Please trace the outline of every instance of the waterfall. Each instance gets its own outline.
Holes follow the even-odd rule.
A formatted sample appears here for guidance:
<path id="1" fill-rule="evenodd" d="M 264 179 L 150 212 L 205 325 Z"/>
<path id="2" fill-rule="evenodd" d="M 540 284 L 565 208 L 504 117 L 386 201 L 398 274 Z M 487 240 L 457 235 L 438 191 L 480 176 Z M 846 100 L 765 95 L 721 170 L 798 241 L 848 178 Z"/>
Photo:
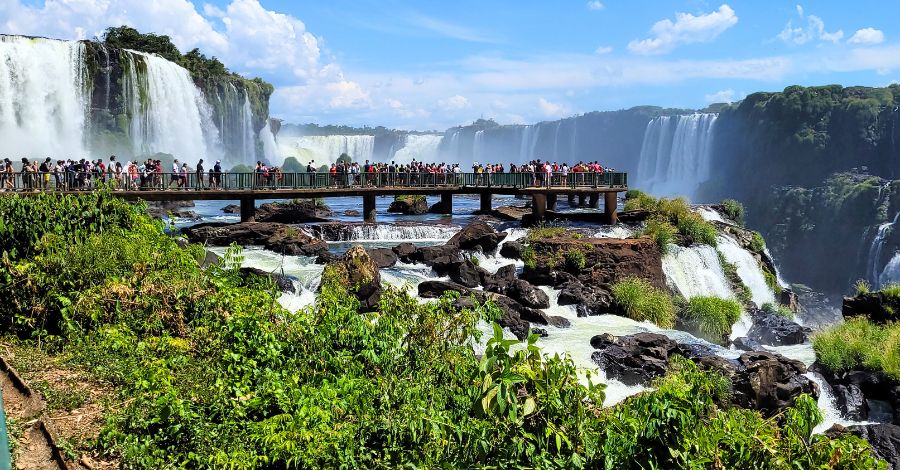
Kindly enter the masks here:
<path id="1" fill-rule="evenodd" d="M 892 259 L 885 268 L 883 272 L 881 268 L 881 262 L 884 246 L 887 238 L 891 233 L 900 216 L 900 212 L 898 212 L 891 222 L 884 223 L 879 226 L 876 234 L 869 248 L 867 259 L 867 276 L 873 287 L 878 290 L 883 284 L 882 277 L 889 281 L 900 279 L 899 272 L 894 272 L 894 268 L 897 263 L 891 266 Z M 891 267 L 891 272 L 888 272 L 888 267 Z M 887 277 L 884 276 L 887 272 Z"/>
<path id="2" fill-rule="evenodd" d="M 393 152 L 392 160 L 398 163 L 411 163 L 413 160 L 421 162 L 434 162 L 438 156 L 438 149 L 443 138 L 441 135 L 429 134 L 420 135 L 412 134 L 406 134 L 405 139 L 404 146 L 395 152 Z"/>
<path id="3" fill-rule="evenodd" d="M 36 158 L 50 156 L 60 158 L 66 157 L 79 158 L 85 156 L 85 128 L 90 102 L 90 79 L 85 64 L 85 47 L 81 42 L 7 36 L 0 36 L 0 139 L 4 146 L 4 153 L 9 156 Z"/>
<path id="4" fill-rule="evenodd" d="M 275 137 L 271 130 L 271 127 L 267 119 L 266 123 L 259 133 L 259 139 L 262 143 L 264 159 L 271 165 L 280 165 L 284 162 L 280 155 Z"/>
<path id="5" fill-rule="evenodd" d="M 711 113 L 695 113 L 690 115 L 672 116 L 662 116 L 655 118 L 648 123 L 645 132 L 639 160 L 635 186 L 656 195 L 668 196 L 679 195 L 693 196 L 701 183 L 709 180 L 714 126 L 718 115 Z"/>
<path id="6" fill-rule="evenodd" d="M 662 265 L 668 283 L 679 293 L 686 298 L 698 296 L 713 296 L 723 298 L 735 298 L 734 294 L 731 289 L 720 262 L 715 248 L 707 245 L 699 245 L 688 247 L 682 247 L 670 244 L 668 252 L 663 258 Z"/>
<path id="7" fill-rule="evenodd" d="M 249 99 L 245 91 L 241 117 L 241 132 L 240 134 L 242 142 L 241 150 L 242 154 L 238 156 L 240 161 L 251 165 L 256 159 L 256 144 L 255 133 L 253 127 L 253 116 Z"/>
<path id="8" fill-rule="evenodd" d="M 336 163 L 340 155 L 345 153 L 349 155 L 353 161 L 362 162 L 366 160 L 372 160 L 374 153 L 375 137 L 371 135 L 327 135 L 323 136 L 307 136 L 278 138 L 280 154 L 286 158 L 292 156 L 298 158 L 303 165 L 312 160 L 316 166 Z"/>
<path id="9" fill-rule="evenodd" d="M 738 276 L 745 285 L 751 290 L 751 298 L 754 304 L 759 307 L 766 303 L 775 303 L 775 294 L 767 284 L 761 267 L 756 257 L 737 243 L 731 236 L 719 235 L 717 238 L 719 250 L 728 262 L 735 265 Z"/>
<path id="10" fill-rule="evenodd" d="M 123 65 L 127 68 L 123 80 L 123 88 L 131 120 L 130 133 L 135 155 L 150 155 L 156 153 L 168 153 L 188 161 L 221 156 L 217 146 L 217 132 L 212 120 L 212 115 L 208 105 L 200 90 L 195 86 L 188 71 L 174 63 L 154 55 L 129 50 L 123 52 Z"/>
<path id="11" fill-rule="evenodd" d="M 472 157 L 473 162 L 477 162 L 483 164 L 488 162 L 480 162 L 479 158 L 481 158 L 483 154 L 484 134 L 484 130 L 479 130 L 475 132 L 473 144 Z"/>
<path id="12" fill-rule="evenodd" d="M 459 226 L 426 224 L 419 225 L 415 224 L 355 224 L 341 226 L 336 230 L 327 225 L 312 225 L 308 227 L 314 236 L 330 242 L 348 242 L 352 241 L 365 242 L 408 242 L 412 241 L 419 242 L 444 242 L 461 230 Z"/>

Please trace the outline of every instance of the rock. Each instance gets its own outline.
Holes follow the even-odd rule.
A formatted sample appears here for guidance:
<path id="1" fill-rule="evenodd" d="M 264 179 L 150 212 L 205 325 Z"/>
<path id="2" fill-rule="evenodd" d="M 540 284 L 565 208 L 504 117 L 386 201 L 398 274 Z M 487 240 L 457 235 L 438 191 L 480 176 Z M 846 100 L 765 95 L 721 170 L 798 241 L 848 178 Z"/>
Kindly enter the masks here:
<path id="1" fill-rule="evenodd" d="M 387 211 L 391 213 L 397 213 L 409 215 L 417 215 L 424 214 L 428 211 L 428 207 L 426 199 L 424 196 L 415 196 L 403 195 L 401 196 L 396 196 L 394 201 L 392 201 Z"/>
<path id="2" fill-rule="evenodd" d="M 350 209 L 351 210 L 346 210 L 344 211 L 344 215 L 350 217 L 355 217 L 360 216 L 360 212 L 359 211 Z"/>
<path id="3" fill-rule="evenodd" d="M 804 392 L 818 398 L 818 387 L 806 375 L 806 367 L 801 363 L 770 352 L 746 352 L 735 361 L 728 360 L 716 355 L 709 347 L 696 344 L 679 344 L 664 335 L 652 333 L 640 333 L 632 335 L 616 337 L 608 334 L 594 336 L 591 340 L 591 346 L 598 350 L 592 354 L 592 360 L 604 369 L 608 377 L 617 379 L 628 385 L 645 384 L 654 378 L 664 374 L 670 359 L 673 355 L 680 355 L 698 364 L 701 368 L 714 370 L 729 378 L 732 384 L 732 402 L 739 406 L 761 411 L 764 416 L 773 416 L 790 405 L 795 397 Z"/>
<path id="4" fill-rule="evenodd" d="M 368 254 L 378 268 L 381 269 L 392 267 L 398 262 L 398 256 L 391 248 L 374 248 L 368 250 Z"/>
<path id="5" fill-rule="evenodd" d="M 234 204 L 225 205 L 222 209 L 223 212 L 229 214 L 240 214 L 240 205 Z"/>
<path id="6" fill-rule="evenodd" d="M 463 257 L 457 246 L 449 245 L 438 245 L 440 246 L 421 247 L 406 257 L 411 261 L 425 264 L 432 267 L 438 274 L 442 275 L 447 273 L 451 268 L 455 264 L 463 262 Z"/>
<path id="7" fill-rule="evenodd" d="M 500 268 L 492 275 L 488 274 L 482 278 L 482 284 L 486 290 L 494 292 L 502 293 L 506 291 L 512 283 L 517 280 L 516 273 L 516 266 L 511 264 Z"/>
<path id="8" fill-rule="evenodd" d="M 470 250 L 479 249 L 486 254 L 494 251 L 502 240 L 507 236 L 506 232 L 499 233 L 491 226 L 483 222 L 474 222 L 455 234 L 447 243 L 447 245 L 452 245 L 464 250 Z"/>
<path id="9" fill-rule="evenodd" d="M 464 262 L 452 265 L 449 271 L 449 277 L 454 281 L 466 287 L 473 288 L 481 285 L 485 274 L 490 275 L 484 269 L 477 266 L 470 260 L 465 260 Z"/>
<path id="10" fill-rule="evenodd" d="M 762 345 L 755 341 L 747 337 L 740 337 L 735 339 L 732 343 L 736 349 L 744 351 L 757 351 L 763 349 Z"/>
<path id="11" fill-rule="evenodd" d="M 801 344 L 807 341 L 811 330 L 800 325 L 785 316 L 772 312 L 765 311 L 758 309 L 751 309 L 750 313 L 753 320 L 753 325 L 747 334 L 748 338 L 763 345 L 778 346 Z"/>
<path id="12" fill-rule="evenodd" d="M 549 336 L 547 330 L 543 328 L 531 328 L 531 333 L 534 334 L 538 335 L 540 337 L 547 337 Z"/>
<path id="13" fill-rule="evenodd" d="M 522 254 L 524 247 L 521 243 L 515 240 L 510 240 L 502 244 L 499 254 L 503 257 L 518 260 L 522 258 Z"/>
<path id="14" fill-rule="evenodd" d="M 810 371 L 820 374 L 835 392 L 838 407 L 849 415 L 869 415 L 868 400 L 884 402 L 893 409 L 893 423 L 900 425 L 900 383 L 883 372 L 866 370 L 854 370 L 835 372 L 816 362 L 810 367 Z M 861 403 L 857 398 L 861 393 L 863 399 Z M 840 404 L 843 399 L 844 405 Z"/>
<path id="15" fill-rule="evenodd" d="M 418 247 L 413 244 L 408 242 L 404 242 L 394 247 L 393 250 L 397 255 L 401 261 L 410 262 L 409 257 L 418 250 Z"/>
<path id="16" fill-rule="evenodd" d="M 895 297 L 879 292 L 871 292 L 869 293 L 859 294 L 853 297 L 843 297 L 842 314 L 845 318 L 860 316 L 866 317 L 875 324 L 882 324 L 900 320 L 900 298 Z"/>
<path id="17" fill-rule="evenodd" d="M 837 406 L 843 417 L 850 420 L 857 421 L 863 421 L 867 419 L 869 410 L 867 401 L 860 386 L 853 384 L 847 385 L 836 385 L 832 387 L 833 392 Z"/>
<path id="18" fill-rule="evenodd" d="M 567 319 L 565 317 L 548 315 L 544 314 L 544 323 L 551 326 L 558 328 L 567 328 L 571 327 L 571 322 Z"/>
<path id="19" fill-rule="evenodd" d="M 875 456 L 880 459 L 885 460 L 888 464 L 888 468 L 894 470 L 900 470 L 900 426 L 891 424 L 869 424 L 865 425 L 855 425 L 848 428 L 844 428 L 839 425 L 834 426 L 825 433 L 831 437 L 849 432 L 867 441 L 870 445 Z"/>
<path id="20" fill-rule="evenodd" d="M 176 217 L 181 217 L 177 214 L 192 214 L 199 218 L 193 211 L 185 211 L 184 208 L 191 208 L 195 206 L 194 202 L 190 200 L 183 201 L 151 201 L 147 203 L 147 212 L 150 216 L 158 218 L 167 217 L 170 212 Z M 187 219 L 192 217 L 183 217 Z"/>
<path id="21" fill-rule="evenodd" d="M 296 293 L 296 289 L 293 282 L 290 277 L 286 276 L 286 275 L 269 272 L 257 268 L 247 267 L 243 267 L 239 269 L 244 276 L 251 275 L 270 279 L 281 292 L 292 293 Z"/>
<path id="22" fill-rule="evenodd" d="M 560 286 L 560 294 L 558 300 L 559 305 L 576 305 L 576 311 L 580 317 L 605 314 L 610 313 L 616 314 L 620 313 L 614 308 L 614 304 L 611 292 L 607 289 L 594 288 L 585 286 L 575 279 Z"/>
<path id="23" fill-rule="evenodd" d="M 530 331 L 532 321 L 537 323 L 546 324 L 547 320 L 540 311 L 526 307 L 504 295 L 471 289 L 453 282 L 428 280 L 419 284 L 418 289 L 419 296 L 425 298 L 434 298 L 439 297 L 448 291 L 460 292 L 460 296 L 454 304 L 459 308 L 470 308 L 474 306 L 472 299 L 480 303 L 490 300 L 499 308 L 502 314 L 498 322 L 501 326 L 509 329 L 518 339 L 525 339 Z"/>
<path id="24" fill-rule="evenodd" d="M 524 280 L 516 280 L 508 285 L 503 294 L 509 297 L 527 307 L 538 309 L 548 308 L 550 304 L 548 295 L 544 292 Z"/>
<path id="25" fill-rule="evenodd" d="M 800 307 L 799 296 L 791 289 L 787 288 L 783 288 L 779 296 L 778 300 L 780 304 L 788 308 L 791 312 L 795 313 L 799 313 Z"/>
<path id="26" fill-rule="evenodd" d="M 324 222 L 333 213 L 324 204 L 312 199 L 296 199 L 291 201 L 285 202 L 269 203 L 263 204 L 255 211 L 255 220 L 258 222 L 270 222 L 291 224 L 295 223 L 318 222 Z"/>
<path id="27" fill-rule="evenodd" d="M 360 302 L 359 310 L 362 312 L 373 311 L 377 309 L 382 289 L 378 267 L 363 247 L 357 245 L 350 248 L 339 260 L 329 263 L 325 269 L 335 269 L 343 286 L 347 286 Z"/>
<path id="28" fill-rule="evenodd" d="M 200 262 L 200 267 L 204 269 L 214 265 L 218 264 L 221 258 L 216 254 L 211 251 L 206 250 L 203 258 Z"/>
<path id="29" fill-rule="evenodd" d="M 288 255 L 316 256 L 327 251 L 327 244 L 323 241 L 310 236 L 298 228 L 283 224 L 258 222 L 245 222 L 236 224 L 218 223 L 200 224 L 184 228 L 183 231 L 191 242 L 203 242 L 215 246 L 228 246 L 234 243 L 243 246 L 257 245 L 276 252 Z"/>
<path id="30" fill-rule="evenodd" d="M 324 251 L 326 252 L 321 253 L 317 256 L 315 260 L 315 264 L 320 265 L 325 265 L 332 262 L 339 260 L 341 257 L 329 251 Z"/>

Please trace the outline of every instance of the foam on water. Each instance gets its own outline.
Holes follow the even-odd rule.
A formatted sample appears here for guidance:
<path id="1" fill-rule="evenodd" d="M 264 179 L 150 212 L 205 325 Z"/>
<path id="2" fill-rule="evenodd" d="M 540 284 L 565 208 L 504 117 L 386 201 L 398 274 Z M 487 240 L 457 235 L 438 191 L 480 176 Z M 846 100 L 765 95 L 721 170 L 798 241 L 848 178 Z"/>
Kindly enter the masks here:
<path id="1" fill-rule="evenodd" d="M 751 297 L 754 304 L 759 307 L 766 303 L 775 303 L 775 294 L 766 282 L 761 266 L 755 256 L 740 246 L 732 237 L 724 235 L 717 236 L 718 248 L 728 262 L 734 264 L 736 268 L 738 276 L 751 291 Z"/>
<path id="2" fill-rule="evenodd" d="M 686 298 L 698 296 L 714 296 L 722 298 L 734 298 L 735 296 L 731 289 L 715 249 L 707 245 L 697 245 L 689 247 L 670 245 L 668 252 L 662 259 L 662 266 L 668 282 L 676 291 Z"/>
<path id="3" fill-rule="evenodd" d="M 719 212 L 711 208 L 705 206 L 701 206 L 694 209 L 704 220 L 709 221 L 725 222 L 724 218 L 723 218 Z"/>

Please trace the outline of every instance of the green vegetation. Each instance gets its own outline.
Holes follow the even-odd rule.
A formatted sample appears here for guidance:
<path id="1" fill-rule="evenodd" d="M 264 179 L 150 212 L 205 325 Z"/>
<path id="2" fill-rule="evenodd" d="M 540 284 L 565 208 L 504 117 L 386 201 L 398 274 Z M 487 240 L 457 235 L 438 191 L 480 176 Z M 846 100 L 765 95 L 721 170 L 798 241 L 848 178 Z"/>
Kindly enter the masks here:
<path id="1" fill-rule="evenodd" d="M 777 277 L 774 273 L 770 272 L 767 268 L 763 267 L 763 274 L 766 285 L 774 292 L 776 296 L 781 294 L 783 290 L 781 286 L 778 282 Z"/>
<path id="2" fill-rule="evenodd" d="M 763 304 L 760 308 L 761 310 L 766 312 L 783 316 L 790 319 L 794 319 L 794 313 L 786 306 L 774 303 L 769 302 Z"/>
<path id="3" fill-rule="evenodd" d="M 700 337 L 714 343 L 725 344 L 731 332 L 732 325 L 740 318 L 742 307 L 738 301 L 731 299 L 723 299 L 715 297 L 704 297 L 700 296 L 689 299 L 680 316 L 689 329 Z"/>
<path id="4" fill-rule="evenodd" d="M 115 400 L 103 405 L 103 428 L 95 440 L 63 443 L 67 456 L 88 452 L 117 458 L 124 468 L 694 468 L 875 468 L 866 443 L 852 436 L 833 440 L 809 432 L 822 419 L 811 398 L 802 396 L 781 416 L 767 420 L 758 413 L 729 405 L 727 380 L 684 361 L 673 362 L 673 371 L 650 390 L 605 411 L 603 385 L 585 384 L 569 357 L 543 356 L 533 335 L 524 343 L 506 339 L 497 325 L 480 359 L 470 346 L 478 337 L 477 321 L 497 319 L 499 312 L 490 304 L 459 311 L 452 306 L 455 294 L 422 305 L 404 292 L 386 288 L 377 312 L 363 314 L 335 269 L 324 269 L 317 303 L 292 315 L 277 303 L 278 292 L 267 278 L 240 275 L 240 250 L 232 247 L 217 265 L 201 269 L 202 247 L 180 247 L 144 209 L 101 193 L 72 196 L 0 197 L 0 241 L 6 252 L 0 260 L 0 326 L 18 349 L 36 348 L 115 390 Z M 616 284 L 617 296 L 647 318 L 673 311 L 669 296 L 638 280 Z M 55 402 L 63 409 L 82 402 L 79 396 L 58 396 Z M 22 355 L 24 367 L 39 356 Z"/>
<path id="5" fill-rule="evenodd" d="M 281 169 L 286 173 L 300 173 L 306 171 L 306 167 L 298 161 L 296 157 L 290 156 L 285 159 L 282 165 Z"/>
<path id="6" fill-rule="evenodd" d="M 720 202 L 726 217 L 739 225 L 743 226 L 745 222 L 745 208 L 741 203 L 733 199 L 726 199 Z"/>
<path id="7" fill-rule="evenodd" d="M 717 232 L 714 225 L 706 221 L 698 214 L 692 212 L 688 203 L 684 198 L 669 199 L 665 198 L 656 199 L 638 190 L 630 190 L 626 195 L 625 210 L 647 210 L 653 214 L 648 222 L 648 226 L 643 233 L 652 237 L 662 249 L 667 245 L 672 234 L 671 230 L 664 223 L 676 228 L 678 233 L 686 244 L 698 243 L 705 244 L 715 247 L 717 243 Z"/>
<path id="8" fill-rule="evenodd" d="M 615 302 L 623 309 L 627 317 L 637 321 L 649 321 L 663 328 L 673 328 L 675 324 L 675 307 L 671 296 L 666 292 L 653 286 L 647 280 L 636 278 L 628 278 L 617 282 L 612 287 L 612 291 Z"/>
<path id="9" fill-rule="evenodd" d="M 585 255 L 583 251 L 577 248 L 571 248 L 565 252 L 565 260 L 566 268 L 571 271 L 579 272 L 585 268 L 586 264 L 586 260 Z"/>
<path id="10" fill-rule="evenodd" d="M 722 252 L 717 250 L 718 259 L 723 269 L 726 278 L 729 282 L 732 289 L 742 304 L 749 306 L 752 302 L 752 290 L 743 281 L 738 274 L 736 265 L 728 261 Z"/>
<path id="11" fill-rule="evenodd" d="M 765 240 L 759 232 L 753 231 L 751 234 L 751 239 L 749 248 L 752 252 L 759 253 L 763 253 L 765 250 Z"/>
<path id="12" fill-rule="evenodd" d="M 626 191 L 624 210 L 626 211 L 641 210 L 654 210 L 656 206 L 656 199 L 640 190 L 633 189 Z"/>
<path id="13" fill-rule="evenodd" d="M 556 238 L 562 238 L 566 237 L 575 239 L 579 239 L 583 238 L 582 234 L 571 229 L 563 227 L 541 226 L 530 229 L 525 239 L 527 243 Z"/>
<path id="14" fill-rule="evenodd" d="M 521 255 L 525 268 L 531 269 L 535 269 L 537 266 L 537 258 L 536 253 L 533 247 L 529 246 L 525 246 L 522 251 Z"/>
<path id="15" fill-rule="evenodd" d="M 861 317 L 856 317 L 814 335 L 812 340 L 817 360 L 825 366 L 834 371 L 842 371 L 862 368 L 875 371 L 883 371 L 896 380 L 900 380 L 900 324 L 892 323 L 882 326 L 876 325 Z"/>
<path id="16" fill-rule="evenodd" d="M 858 279 L 853 286 L 856 295 L 867 294 L 871 292 L 871 287 L 870 283 L 866 280 L 862 279 Z"/>
<path id="17" fill-rule="evenodd" d="M 652 238 L 663 254 L 667 253 L 669 245 L 673 243 L 678 232 L 677 228 L 673 226 L 666 220 L 660 217 L 652 217 L 647 223 L 642 231 L 642 235 Z"/>
<path id="18" fill-rule="evenodd" d="M 878 291 L 883 294 L 889 298 L 896 299 L 900 299 L 900 283 L 892 283 L 887 284 Z"/>

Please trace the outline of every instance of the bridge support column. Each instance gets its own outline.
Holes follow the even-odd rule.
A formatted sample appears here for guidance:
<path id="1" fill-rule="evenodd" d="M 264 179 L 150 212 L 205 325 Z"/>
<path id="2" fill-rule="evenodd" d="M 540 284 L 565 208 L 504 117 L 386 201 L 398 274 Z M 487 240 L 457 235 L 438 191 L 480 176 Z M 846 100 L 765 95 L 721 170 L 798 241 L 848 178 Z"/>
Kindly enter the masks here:
<path id="1" fill-rule="evenodd" d="M 584 207 L 586 204 L 586 194 L 584 193 L 579 193 L 578 196 L 578 204 L 580 207 Z"/>
<path id="2" fill-rule="evenodd" d="M 480 198 L 480 211 L 486 213 L 492 210 L 492 193 L 481 193 Z"/>
<path id="3" fill-rule="evenodd" d="M 255 199 L 247 197 L 240 198 L 240 212 L 241 222 L 250 222 L 254 221 L 256 208 L 255 205 Z"/>
<path id="4" fill-rule="evenodd" d="M 373 223 L 376 222 L 376 196 L 373 194 L 368 194 L 363 196 L 363 211 L 364 221 Z"/>
<path id="5" fill-rule="evenodd" d="M 567 200 L 569 207 L 575 207 L 576 205 L 576 195 L 571 193 L 567 195 Z"/>
<path id="6" fill-rule="evenodd" d="M 440 208 L 440 213 L 446 215 L 452 215 L 453 205 L 453 194 L 449 192 L 444 192 L 446 193 L 441 193 Z"/>
<path id="7" fill-rule="evenodd" d="M 608 192 L 604 194 L 604 213 L 609 224 L 612 225 L 617 223 L 617 204 L 618 204 L 616 192 Z"/>
<path id="8" fill-rule="evenodd" d="M 599 194 L 597 193 L 591 193 L 589 196 L 589 201 L 588 206 L 591 208 L 598 208 L 599 202 Z"/>
<path id="9" fill-rule="evenodd" d="M 556 211 L 557 207 L 557 194 L 553 193 L 555 194 L 548 194 L 546 195 L 547 201 L 547 210 L 554 211 Z"/>
<path id="10" fill-rule="evenodd" d="M 536 193 L 532 195 L 532 209 L 533 221 L 536 225 L 544 221 L 546 216 L 545 214 L 547 207 L 547 194 L 543 193 Z"/>

